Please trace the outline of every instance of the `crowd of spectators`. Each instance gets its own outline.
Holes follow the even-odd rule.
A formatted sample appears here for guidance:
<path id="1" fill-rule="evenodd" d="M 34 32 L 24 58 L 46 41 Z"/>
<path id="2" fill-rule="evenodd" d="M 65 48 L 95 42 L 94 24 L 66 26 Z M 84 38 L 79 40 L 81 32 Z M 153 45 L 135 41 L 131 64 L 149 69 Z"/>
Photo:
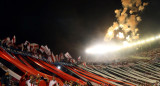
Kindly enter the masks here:
<path id="1" fill-rule="evenodd" d="M 22 76 L 20 80 L 16 80 L 15 78 L 10 75 L 9 76 L 9 72 L 6 72 L 4 76 L 0 77 L 0 86 L 60 86 L 58 82 L 57 83 L 56 78 L 54 75 L 51 80 L 46 76 L 45 77 L 38 75 L 40 74 L 36 75 L 28 74 L 27 72 Z M 82 85 L 76 82 L 70 81 L 64 81 L 64 85 L 62 86 L 82 86 Z M 83 86 L 93 86 L 89 81 Z"/>
<path id="2" fill-rule="evenodd" d="M 44 77 L 39 75 L 39 73 L 37 76 L 33 75 L 28 75 L 27 71 L 25 74 L 26 75 L 23 75 L 19 81 L 13 80 L 12 81 L 10 74 L 9 76 L 9 72 L 6 72 L 4 76 L 2 76 L 0 86 L 59 86 L 58 82 L 56 81 L 54 75 L 53 77 L 50 81 L 47 76 Z"/>
<path id="3" fill-rule="evenodd" d="M 9 72 L 7 72 L 1 77 L 0 78 L 0 86 L 18 86 L 19 81 L 13 77 L 9 75 Z"/>
<path id="4" fill-rule="evenodd" d="M 26 43 L 16 44 L 16 40 L 15 35 L 12 39 L 11 41 L 9 37 L 8 37 L 2 40 L 0 40 L 0 46 L 4 48 L 6 51 L 16 54 L 21 54 L 19 55 L 34 57 L 34 58 L 42 60 L 48 63 L 63 62 L 73 63 L 76 64 L 77 62 L 76 60 L 72 58 L 68 52 L 65 53 L 65 54 L 61 53 L 54 55 L 52 51 L 49 49 L 47 45 L 43 46 L 44 45 L 40 45 L 36 43 L 31 43 L 27 41 L 24 42 Z M 65 55 L 66 53 L 69 55 Z"/>
<path id="5" fill-rule="evenodd" d="M 9 75 L 9 72 L 6 72 L 5 75 L 0 78 L 1 82 L 0 81 L 0 86 L 59 86 L 59 84 L 56 80 L 56 78 L 54 75 L 50 81 L 46 75 L 45 77 L 38 75 L 40 74 L 36 75 L 32 75 L 31 73 L 31 75 L 26 72 L 21 78 L 19 81 L 15 79 Z M 8 47 L 6 44 L 7 43 L 2 43 L 4 44 L 1 44 L 1 48 L 2 46 L 6 51 L 17 54 L 20 54 L 24 56 L 29 56 L 33 57 L 37 59 L 44 60 L 42 61 L 48 62 L 48 57 L 50 56 L 45 53 L 42 53 L 39 49 L 35 50 L 37 51 L 35 52 L 28 51 L 28 49 L 26 45 L 23 45 L 23 49 L 22 51 L 22 47 L 20 47 L 13 45 Z M 147 57 L 151 57 L 151 60 L 153 60 L 159 56 L 160 54 L 160 48 L 156 48 L 154 49 L 142 52 L 139 52 L 134 55 L 134 56 Z M 109 64 L 110 66 L 115 67 L 123 67 L 133 65 L 126 61 L 113 61 L 113 63 Z M 64 86 L 81 86 L 81 84 L 77 83 L 78 82 L 68 81 L 64 81 Z M 93 85 L 89 82 L 86 82 L 88 83 L 84 86 L 91 86 Z M 99 69 L 103 69 L 103 67 L 99 66 L 95 66 Z M 115 59 L 117 59 L 116 57 Z M 1 43 L 1 40 L 0 42 Z"/>
<path id="6" fill-rule="evenodd" d="M 160 56 L 160 48 L 156 48 L 151 50 L 140 52 L 135 54 L 135 56 L 148 57 L 152 57 L 153 58 L 158 56 L 159 54 Z"/>
<path id="7" fill-rule="evenodd" d="M 47 50 L 48 52 L 43 51 L 43 53 L 40 48 L 41 48 L 38 44 L 38 48 L 34 48 L 34 52 L 32 48 L 31 50 L 31 45 L 27 40 L 26 42 L 19 45 L 15 44 L 15 41 L 13 44 L 12 42 L 9 38 L 9 41 L 7 36 L 7 38 L 3 40 L 0 40 L 0 47 L 7 51 L 9 53 L 17 54 L 19 55 L 32 57 L 38 59 L 39 59 L 48 63 L 52 63 L 51 64 L 54 62 L 50 62 L 48 58 L 52 57 L 50 49 Z M 9 72 L 6 72 L 5 76 L 2 77 L 0 86 L 2 85 L 3 86 L 18 86 L 17 84 L 18 82 L 19 86 L 59 86 L 58 82 L 54 79 L 57 78 L 53 76 L 52 80 L 49 80 L 47 76 L 43 77 L 39 75 L 28 75 L 27 73 L 23 76 L 22 77 L 19 81 L 17 80 L 12 80 L 12 78 L 15 78 L 9 75 Z M 64 81 L 64 86 L 79 86 L 81 85 L 77 83 L 72 81 Z M 65 61 L 70 63 L 70 61 L 65 59 L 64 57 L 64 59 L 60 61 L 63 62 Z M 58 61 L 60 56 L 56 55 L 57 56 L 56 60 Z M 15 57 L 11 55 L 13 59 Z M 49 48 L 47 47 L 45 46 L 45 48 Z"/>

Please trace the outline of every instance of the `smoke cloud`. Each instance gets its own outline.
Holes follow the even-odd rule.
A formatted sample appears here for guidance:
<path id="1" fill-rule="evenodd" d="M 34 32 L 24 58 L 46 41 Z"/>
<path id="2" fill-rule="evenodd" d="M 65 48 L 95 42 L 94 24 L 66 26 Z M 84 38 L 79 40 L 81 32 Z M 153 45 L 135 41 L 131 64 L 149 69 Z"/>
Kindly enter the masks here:
<path id="1" fill-rule="evenodd" d="M 116 35 L 118 35 L 115 32 L 116 30 L 117 32 L 120 28 L 123 32 L 124 37 L 119 38 L 122 39 L 129 41 L 135 40 L 139 38 L 138 30 L 140 30 L 137 27 L 138 23 L 142 21 L 141 16 L 140 18 L 139 13 L 143 11 L 146 5 L 147 7 L 148 3 L 144 2 L 142 4 L 141 0 L 121 0 L 123 8 L 124 9 L 116 9 L 115 12 L 117 20 L 115 23 L 114 21 L 112 26 L 108 28 L 108 30 L 104 39 L 105 41 L 109 41 L 113 39 L 115 36 Z M 117 38 L 118 37 L 120 36 L 117 36 Z"/>

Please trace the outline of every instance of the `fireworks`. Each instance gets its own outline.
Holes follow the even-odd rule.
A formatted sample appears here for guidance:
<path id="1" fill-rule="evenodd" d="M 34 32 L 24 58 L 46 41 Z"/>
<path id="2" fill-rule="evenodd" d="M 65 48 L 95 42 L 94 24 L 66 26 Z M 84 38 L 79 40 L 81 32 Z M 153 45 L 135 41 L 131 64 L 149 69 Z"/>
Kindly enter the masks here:
<path id="1" fill-rule="evenodd" d="M 104 39 L 105 41 L 109 41 L 115 37 L 115 36 L 119 38 L 120 39 L 125 39 L 127 41 L 131 41 L 139 38 L 138 30 L 137 26 L 140 21 L 142 21 L 141 17 L 139 15 L 138 16 L 139 12 L 143 11 L 146 5 L 148 5 L 148 3 L 142 3 L 141 0 L 121 0 L 123 8 L 123 10 L 121 9 L 116 9 L 115 12 L 117 20 L 118 21 L 114 22 L 112 26 L 108 28 L 108 30 Z M 114 32 L 115 30 L 119 30 L 121 28 L 123 32 L 124 33 L 120 32 L 116 34 Z"/>

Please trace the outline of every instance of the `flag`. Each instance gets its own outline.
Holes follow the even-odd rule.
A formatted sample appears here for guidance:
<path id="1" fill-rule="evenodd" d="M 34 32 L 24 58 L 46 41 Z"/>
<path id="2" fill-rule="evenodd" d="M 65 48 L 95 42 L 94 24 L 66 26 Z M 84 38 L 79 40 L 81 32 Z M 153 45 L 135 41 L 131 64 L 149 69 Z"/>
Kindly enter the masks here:
<path id="1" fill-rule="evenodd" d="M 86 67 L 86 62 L 83 62 L 82 65 Z"/>
<path id="2" fill-rule="evenodd" d="M 15 41 L 15 37 L 14 35 L 11 41 L 9 37 L 5 38 L 7 39 L 2 40 L 2 44 L 5 43 L 7 43 L 5 44 L 9 47 L 14 45 Z M 13 44 L 13 42 L 14 42 L 14 43 Z"/>
<path id="3" fill-rule="evenodd" d="M 27 41 L 25 41 L 24 45 L 27 46 L 27 51 L 30 52 L 30 43 Z"/>
<path id="4" fill-rule="evenodd" d="M 27 47 L 27 51 L 30 52 L 30 44 L 28 44 Z"/>
<path id="5" fill-rule="evenodd" d="M 10 42 L 10 38 L 8 37 L 4 39 L 1 41 L 1 44 L 7 43 L 6 44 Z"/>
<path id="6" fill-rule="evenodd" d="M 72 58 L 70 54 L 67 52 L 64 54 L 67 59 L 71 59 Z"/>
<path id="7" fill-rule="evenodd" d="M 58 55 L 55 56 L 56 60 L 57 62 L 58 60 Z"/>
<path id="8" fill-rule="evenodd" d="M 64 57 L 63 53 L 61 53 L 61 54 L 61 58 L 63 61 Z"/>
<path id="9" fill-rule="evenodd" d="M 41 45 L 40 49 L 39 50 L 43 53 L 44 51 L 47 55 L 51 55 L 51 52 L 47 45 L 45 46 Z"/>
<path id="10" fill-rule="evenodd" d="M 52 51 L 51 58 L 53 62 L 56 62 L 56 59 Z"/>
<path id="11" fill-rule="evenodd" d="M 63 53 L 60 53 L 59 58 L 60 56 L 60 61 L 64 59 L 64 57 Z"/>
<path id="12" fill-rule="evenodd" d="M 74 64 L 76 63 L 75 59 L 70 59 L 70 61 L 73 65 Z"/>
<path id="13" fill-rule="evenodd" d="M 58 62 L 62 61 L 61 60 L 61 56 L 59 54 L 58 58 Z"/>
<path id="14" fill-rule="evenodd" d="M 43 53 L 44 51 L 45 53 L 45 48 L 42 44 L 39 50 Z"/>
<path id="15" fill-rule="evenodd" d="M 6 44 L 8 47 L 12 46 L 12 43 L 9 37 L 7 37 L 6 40 Z"/>
<path id="16" fill-rule="evenodd" d="M 13 45 L 11 41 L 9 41 L 5 44 L 9 47 Z"/>
<path id="17" fill-rule="evenodd" d="M 77 60 L 78 61 L 82 60 L 81 59 L 81 56 L 79 56 Z"/>
<path id="18" fill-rule="evenodd" d="M 13 45 L 14 44 L 16 43 L 16 39 L 15 35 L 14 35 L 11 41 Z"/>
<path id="19" fill-rule="evenodd" d="M 35 43 L 31 43 L 30 45 L 31 51 L 35 53 L 38 48 L 39 50 L 39 45 Z"/>
<path id="20" fill-rule="evenodd" d="M 45 52 L 47 55 L 51 55 L 51 52 L 47 45 L 45 47 Z"/>
<path id="21" fill-rule="evenodd" d="M 31 44 L 26 40 L 24 44 L 25 46 L 29 44 Z"/>
<path id="22" fill-rule="evenodd" d="M 52 63 L 53 62 L 51 58 L 51 56 L 49 56 L 47 60 L 48 60 L 48 62 Z"/>

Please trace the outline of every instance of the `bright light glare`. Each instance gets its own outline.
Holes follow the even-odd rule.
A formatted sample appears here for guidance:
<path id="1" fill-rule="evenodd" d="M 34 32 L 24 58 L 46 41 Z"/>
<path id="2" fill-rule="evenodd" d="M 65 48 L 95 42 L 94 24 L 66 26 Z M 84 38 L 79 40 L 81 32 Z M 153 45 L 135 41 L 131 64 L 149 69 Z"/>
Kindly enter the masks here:
<path id="1" fill-rule="evenodd" d="M 61 66 L 57 66 L 58 69 L 61 69 Z"/>
<path id="2" fill-rule="evenodd" d="M 104 44 L 100 45 L 100 44 L 87 49 L 86 52 L 86 53 L 95 54 L 103 54 L 109 52 L 115 51 L 120 49 L 120 47 L 118 46 L 113 45 L 115 46 L 112 45 L 106 45 Z"/>
<path id="3" fill-rule="evenodd" d="M 124 47 L 127 47 L 131 45 L 126 41 L 124 41 L 123 44 Z"/>
<path id="4" fill-rule="evenodd" d="M 126 41 L 123 42 L 123 45 L 119 46 L 118 45 L 114 45 L 100 44 L 94 46 L 87 49 L 86 48 L 86 53 L 91 54 L 104 54 L 108 52 L 111 52 L 119 50 L 124 48 L 131 47 L 138 45 L 143 44 L 154 41 L 155 40 L 160 39 L 160 35 L 154 37 L 152 37 L 145 40 L 138 41 L 133 43 L 129 43 Z"/>

